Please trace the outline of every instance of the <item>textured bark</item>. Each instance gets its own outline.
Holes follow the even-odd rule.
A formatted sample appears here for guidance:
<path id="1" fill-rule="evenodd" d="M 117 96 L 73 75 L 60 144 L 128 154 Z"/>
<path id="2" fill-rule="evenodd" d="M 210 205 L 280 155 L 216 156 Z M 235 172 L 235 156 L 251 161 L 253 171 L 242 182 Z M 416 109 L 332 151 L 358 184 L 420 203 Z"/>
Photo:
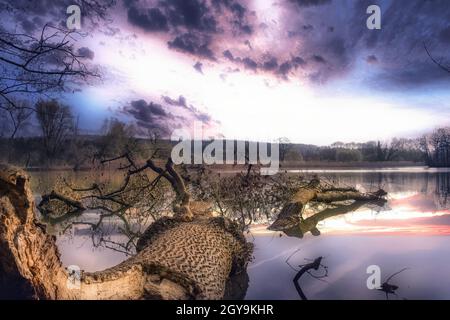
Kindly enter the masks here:
<path id="1" fill-rule="evenodd" d="M 54 238 L 45 232 L 45 227 L 35 220 L 34 203 L 33 196 L 29 186 L 29 178 L 23 171 L 9 167 L 0 166 L 0 298 L 48 299 L 220 299 L 224 295 L 226 282 L 231 274 L 236 274 L 245 270 L 252 249 L 234 223 L 226 219 L 211 217 L 203 214 L 195 216 L 195 203 L 190 207 L 194 213 L 193 221 L 186 221 L 185 217 L 179 218 L 163 218 L 151 225 L 139 242 L 139 252 L 134 256 L 114 267 L 100 272 L 82 274 L 79 287 L 74 289 L 68 286 L 69 274 L 60 261 Z"/>
<path id="2" fill-rule="evenodd" d="M 284 205 L 278 216 L 276 220 L 268 229 L 275 231 L 284 230 L 299 224 L 301 215 L 306 205 L 317 196 L 318 192 L 319 192 L 320 182 L 318 179 L 313 179 L 307 186 L 302 188 L 297 192 L 293 196 L 290 202 Z"/>
<path id="3" fill-rule="evenodd" d="M 311 232 L 314 236 L 320 235 L 320 231 L 317 228 L 318 223 L 329 218 L 340 215 L 355 211 L 366 204 L 368 202 L 360 200 L 348 205 L 341 205 L 334 208 L 329 208 L 324 210 L 305 219 L 300 219 L 298 223 L 292 227 L 287 229 L 282 230 L 286 235 L 294 237 L 302 238 L 307 232 Z M 379 204 L 382 205 L 382 203 Z"/>
<path id="4" fill-rule="evenodd" d="M 319 235 L 320 233 L 316 226 L 318 222 L 327 218 L 341 214 L 347 213 L 355 210 L 369 202 L 373 202 L 381 206 L 387 201 L 383 198 L 388 194 L 382 189 L 372 193 L 362 193 L 353 188 L 321 188 L 319 179 L 313 179 L 309 185 L 300 189 L 292 198 L 289 202 L 284 205 L 277 218 L 267 229 L 277 231 L 283 231 L 289 236 L 303 237 L 304 234 L 309 231 L 314 235 Z M 318 202 L 326 204 L 331 204 L 337 202 L 347 201 L 352 199 L 354 203 L 347 205 L 338 205 L 337 208 L 326 209 L 304 220 L 302 214 L 305 207 L 309 202 Z"/>
<path id="5" fill-rule="evenodd" d="M 350 200 L 361 201 L 375 201 L 386 195 L 386 192 L 382 190 L 379 190 L 373 193 L 363 193 L 356 191 L 333 191 L 318 193 L 314 199 L 315 201 L 327 203 Z"/>

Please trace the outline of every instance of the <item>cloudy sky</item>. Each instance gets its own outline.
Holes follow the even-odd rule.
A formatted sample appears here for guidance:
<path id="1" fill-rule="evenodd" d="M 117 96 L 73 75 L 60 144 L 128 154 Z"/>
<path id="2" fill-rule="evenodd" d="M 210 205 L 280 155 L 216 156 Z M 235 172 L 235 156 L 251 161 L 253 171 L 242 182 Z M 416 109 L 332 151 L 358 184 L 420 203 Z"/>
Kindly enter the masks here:
<path id="1" fill-rule="evenodd" d="M 327 144 L 337 141 L 362 141 L 388 138 L 395 136 L 413 137 L 442 125 L 448 125 L 450 112 L 450 75 L 432 62 L 425 50 L 424 44 L 436 60 L 450 64 L 450 7 L 447 0 L 246 0 L 119 0 L 108 12 L 108 19 L 94 22 L 85 18 L 81 27 L 89 34 L 75 44 L 90 62 L 103 70 L 103 81 L 61 97 L 75 108 L 83 128 L 92 131 L 100 126 L 105 117 L 114 117 L 136 123 L 143 132 L 148 129 L 168 135 L 176 128 L 192 128 L 194 121 L 202 122 L 208 136 L 269 141 L 283 136 L 295 142 Z M 65 12 L 70 1 L 18 0 L 14 4 L 25 9 L 9 19 L 3 27 L 35 32 L 47 21 L 63 21 L 67 16 Z M 381 7 L 381 30 L 370 30 L 366 27 L 367 7 L 373 3 Z"/>

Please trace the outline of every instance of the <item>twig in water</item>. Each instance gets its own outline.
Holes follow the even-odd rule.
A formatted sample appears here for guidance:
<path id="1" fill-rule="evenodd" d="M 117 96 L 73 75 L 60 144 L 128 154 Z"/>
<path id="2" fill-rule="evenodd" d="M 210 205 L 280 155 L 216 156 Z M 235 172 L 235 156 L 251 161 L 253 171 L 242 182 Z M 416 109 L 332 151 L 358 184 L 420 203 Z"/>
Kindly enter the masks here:
<path id="1" fill-rule="evenodd" d="M 385 293 L 387 301 L 388 299 L 389 301 L 389 294 L 392 294 L 396 296 L 397 297 L 398 296 L 395 291 L 399 288 L 397 285 L 389 284 L 389 280 L 393 278 L 395 276 L 408 269 L 410 268 L 404 268 L 399 271 L 393 274 L 387 278 L 387 279 L 381 286 L 378 290 L 379 290 Z"/>

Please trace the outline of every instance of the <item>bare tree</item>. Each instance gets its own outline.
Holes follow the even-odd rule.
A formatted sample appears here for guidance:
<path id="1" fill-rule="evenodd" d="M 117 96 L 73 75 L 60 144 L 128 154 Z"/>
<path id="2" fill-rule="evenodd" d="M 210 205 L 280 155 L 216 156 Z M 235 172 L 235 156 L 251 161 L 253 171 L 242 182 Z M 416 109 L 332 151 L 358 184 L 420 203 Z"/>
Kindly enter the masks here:
<path id="1" fill-rule="evenodd" d="M 45 151 L 47 159 L 53 159 L 60 149 L 63 143 L 72 132 L 74 127 L 74 123 L 72 114 L 70 108 L 67 106 L 59 104 L 56 100 L 45 101 L 41 100 L 36 105 L 36 114 L 42 133 Z"/>
<path id="2" fill-rule="evenodd" d="M 377 160 L 380 161 L 394 161 L 400 151 L 402 151 L 406 143 L 406 139 L 398 138 L 393 138 L 391 141 L 383 143 L 379 141 L 377 143 Z"/>
<path id="3" fill-rule="evenodd" d="M 99 149 L 97 156 L 98 158 L 103 159 L 113 157 L 127 153 L 135 150 L 137 146 L 137 139 L 135 138 L 136 132 L 135 126 L 132 124 L 127 124 L 115 118 L 105 119 L 103 126 L 102 131 L 104 135 L 99 142 Z"/>
<path id="4" fill-rule="evenodd" d="M 67 89 L 72 84 L 78 84 L 92 77 L 99 77 L 98 73 L 89 69 L 85 62 L 85 56 L 78 54 L 74 47 L 73 43 L 80 34 L 75 31 L 69 31 L 46 24 L 38 37 L 31 35 L 19 33 L 13 33 L 0 29 L 0 96 L 1 100 L 0 107 L 4 109 L 11 105 L 16 107 L 13 98 L 18 95 L 25 96 L 29 98 Z"/>
<path id="5" fill-rule="evenodd" d="M 75 46 L 76 42 L 88 34 L 73 30 L 69 30 L 56 25 L 47 24 L 32 32 L 25 31 L 21 27 L 5 25 L 0 26 L 0 108 L 8 113 L 13 112 L 18 109 L 27 109 L 18 113 L 22 116 L 34 109 L 14 102 L 18 98 L 35 101 L 43 96 L 48 97 L 56 92 L 74 90 L 82 83 L 99 77 L 99 72 L 88 63 L 88 57 Z M 80 6 L 83 13 L 84 21 L 90 21 L 90 26 L 98 26 L 100 21 L 108 22 L 107 13 L 117 0 L 73 0 L 60 3 L 61 9 L 74 4 Z M 44 4 L 33 1 L 10 1 L 0 0 L 0 11 L 12 17 L 21 16 L 27 13 L 44 14 L 35 8 Z M 85 23 L 83 30 L 91 30 Z M 57 16 L 51 18 L 58 19 L 62 18 Z M 55 13 L 49 9 L 50 15 Z M 12 115 L 9 120 L 14 121 Z M 16 129 L 16 122 L 12 126 Z"/>
<path id="6" fill-rule="evenodd" d="M 138 165 L 131 154 L 125 154 L 121 156 L 101 161 L 99 170 L 103 169 L 107 164 L 114 163 L 119 167 L 118 172 L 124 172 L 124 180 L 117 186 L 117 181 L 107 175 L 104 176 L 105 180 L 92 182 L 92 185 L 84 186 L 74 186 L 74 183 L 66 179 L 57 184 L 56 190 L 42 196 L 42 200 L 38 206 L 46 222 L 53 224 L 57 223 L 64 226 L 64 233 L 74 225 L 85 225 L 90 226 L 92 232 L 91 236 L 93 244 L 97 247 L 101 246 L 128 254 L 136 253 L 136 243 L 149 223 L 155 221 L 162 216 L 162 212 L 169 212 L 172 198 L 167 184 L 160 175 L 151 175 Z M 108 238 L 108 231 L 103 222 L 111 218 L 116 218 L 115 226 L 121 234 L 125 235 L 127 239 L 125 242 L 114 242 Z M 79 220 L 73 222 L 73 219 L 81 214 L 86 210 L 98 213 L 98 218 L 96 222 Z"/>

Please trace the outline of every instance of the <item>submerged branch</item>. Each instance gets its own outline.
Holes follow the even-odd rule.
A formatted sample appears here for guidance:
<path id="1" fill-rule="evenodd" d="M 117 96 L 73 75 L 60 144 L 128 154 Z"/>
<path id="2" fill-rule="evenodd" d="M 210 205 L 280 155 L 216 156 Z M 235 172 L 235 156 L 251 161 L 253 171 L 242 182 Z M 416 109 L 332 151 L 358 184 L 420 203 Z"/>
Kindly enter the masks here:
<path id="1" fill-rule="evenodd" d="M 323 257 L 317 257 L 313 262 L 303 265 L 302 267 L 297 273 L 293 279 L 294 285 L 298 293 L 302 300 L 307 300 L 306 296 L 303 292 L 299 283 L 300 278 L 306 273 L 309 273 L 310 270 L 314 270 L 317 271 L 321 265 L 321 260 L 322 262 Z"/>

